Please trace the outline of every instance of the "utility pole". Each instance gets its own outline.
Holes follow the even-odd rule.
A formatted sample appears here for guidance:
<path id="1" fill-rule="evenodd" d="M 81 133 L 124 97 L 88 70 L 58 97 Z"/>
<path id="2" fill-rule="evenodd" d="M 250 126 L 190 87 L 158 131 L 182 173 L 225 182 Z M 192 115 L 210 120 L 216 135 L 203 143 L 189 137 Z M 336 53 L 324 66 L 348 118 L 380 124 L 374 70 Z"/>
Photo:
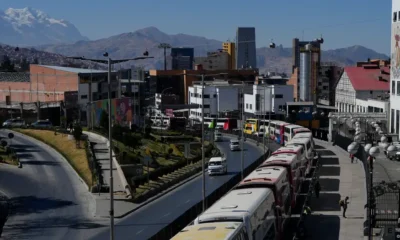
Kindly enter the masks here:
<path id="1" fill-rule="evenodd" d="M 171 45 L 167 43 L 162 43 L 158 45 L 158 48 L 163 49 L 164 49 L 164 71 L 168 70 L 167 69 L 166 54 L 166 49 L 170 49 L 171 47 Z"/>
<path id="2" fill-rule="evenodd" d="M 245 124 L 244 115 L 244 104 L 245 106 L 244 97 L 244 83 L 242 81 L 242 100 L 241 117 L 241 153 L 241 180 L 245 179 L 244 178 L 244 172 L 243 174 L 244 168 L 244 122 Z"/>
<path id="3" fill-rule="evenodd" d="M 106 64 L 108 65 L 108 121 L 108 125 L 109 129 L 108 133 L 109 149 L 109 153 L 110 175 L 110 208 L 109 212 L 110 216 L 110 240 L 114 240 L 115 233 L 114 230 L 114 203 L 113 168 L 113 156 L 112 151 L 113 153 L 112 140 L 112 118 L 111 97 L 112 99 L 111 90 L 112 92 L 111 85 L 111 69 L 113 64 L 121 63 L 123 62 L 139 60 L 151 58 L 155 57 L 148 57 L 148 53 L 147 51 L 143 53 L 144 57 L 140 57 L 114 60 L 110 58 L 108 52 L 104 52 L 103 56 L 107 58 L 107 60 L 97 59 L 89 59 L 81 57 L 67 57 L 69 58 L 79 60 L 86 60 L 99 63 Z"/>

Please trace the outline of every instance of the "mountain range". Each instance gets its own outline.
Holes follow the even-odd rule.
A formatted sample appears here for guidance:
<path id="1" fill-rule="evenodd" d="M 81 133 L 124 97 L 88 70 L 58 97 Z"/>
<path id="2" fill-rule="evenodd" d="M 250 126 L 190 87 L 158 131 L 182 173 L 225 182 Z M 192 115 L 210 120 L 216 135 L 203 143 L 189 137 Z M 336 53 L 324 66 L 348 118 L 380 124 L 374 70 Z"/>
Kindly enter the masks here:
<path id="1" fill-rule="evenodd" d="M 184 34 L 167 34 L 154 27 L 148 27 L 132 32 L 124 33 L 106 38 L 91 41 L 84 37 L 74 25 L 64 20 L 57 20 L 39 10 L 26 8 L 22 9 L 9 9 L 0 14 L 0 31 L 4 34 L 0 34 L 0 43 L 23 46 L 33 46 L 17 54 L 29 59 L 36 58 L 42 63 L 59 65 L 72 63 L 63 56 L 81 56 L 95 58 L 101 58 L 106 50 L 113 59 L 139 57 L 147 50 L 154 59 L 143 60 L 133 63 L 132 62 L 121 66 L 138 65 L 150 69 L 162 69 L 164 60 L 163 55 L 163 50 L 158 48 L 159 43 L 167 43 L 174 47 L 193 47 L 195 51 L 195 56 L 204 56 L 210 51 L 215 51 L 222 48 L 222 41 Z M 292 50 L 281 45 L 273 49 L 263 47 L 257 49 L 257 65 L 261 73 L 268 71 L 291 73 L 291 64 Z M 357 62 L 375 58 L 388 59 L 387 55 L 379 53 L 362 46 L 357 45 L 349 47 L 324 51 L 322 53 L 322 61 L 335 63 L 340 66 L 353 65 Z M 0 55 L 10 55 L 11 60 L 16 53 L 10 48 L 4 46 L 0 51 Z M 86 66 L 89 64 L 76 61 L 74 63 Z"/>
<path id="2" fill-rule="evenodd" d="M 18 9 L 10 8 L 4 11 L 0 11 L 0 42 L 4 44 L 28 46 L 43 44 L 72 43 L 81 40 L 90 40 L 86 37 L 82 36 L 78 29 L 74 25 L 67 21 L 53 18 L 38 9 L 28 8 Z"/>
<path id="3" fill-rule="evenodd" d="M 120 34 L 106 38 L 93 41 L 80 41 L 73 44 L 62 44 L 38 46 L 37 48 L 43 51 L 61 54 L 62 55 L 71 55 L 100 58 L 106 50 L 112 58 L 127 58 L 139 56 L 147 50 L 150 56 L 154 56 L 154 59 L 144 60 L 137 63 L 147 68 L 163 69 L 163 50 L 158 48 L 159 43 L 167 43 L 174 47 L 194 47 L 195 56 L 203 56 L 210 51 L 215 51 L 222 48 L 222 42 L 217 40 L 209 39 L 204 37 L 181 34 L 168 35 L 155 27 L 149 27 L 132 32 Z M 273 49 L 263 47 L 257 49 L 257 66 L 261 72 L 271 71 L 291 74 L 292 55 L 292 48 L 285 48 L 281 45 Z M 340 66 L 353 65 L 359 61 L 365 61 L 369 58 L 389 59 L 387 55 L 378 53 L 365 47 L 356 45 L 350 47 L 332 50 L 322 51 L 322 61 L 332 62 Z"/>

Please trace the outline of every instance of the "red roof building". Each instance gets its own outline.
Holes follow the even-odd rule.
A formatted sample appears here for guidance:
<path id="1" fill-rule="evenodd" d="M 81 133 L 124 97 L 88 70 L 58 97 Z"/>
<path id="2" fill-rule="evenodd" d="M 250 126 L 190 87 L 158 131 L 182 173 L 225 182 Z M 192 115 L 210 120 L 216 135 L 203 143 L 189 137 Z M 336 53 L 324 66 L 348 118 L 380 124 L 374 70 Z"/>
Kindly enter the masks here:
<path id="1" fill-rule="evenodd" d="M 367 62 L 363 63 L 358 63 L 357 66 L 345 67 L 342 75 L 335 89 L 335 104 L 339 112 L 386 112 L 387 110 L 390 93 L 390 67 L 383 65 L 378 62 Z"/>

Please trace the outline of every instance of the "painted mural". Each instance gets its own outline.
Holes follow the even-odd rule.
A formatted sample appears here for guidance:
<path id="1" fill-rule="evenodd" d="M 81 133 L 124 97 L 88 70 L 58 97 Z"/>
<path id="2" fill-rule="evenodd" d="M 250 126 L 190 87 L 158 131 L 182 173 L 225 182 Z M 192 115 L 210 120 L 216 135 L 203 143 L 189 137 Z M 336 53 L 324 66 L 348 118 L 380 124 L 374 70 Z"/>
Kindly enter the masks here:
<path id="1" fill-rule="evenodd" d="M 392 44 L 391 49 L 391 66 L 392 78 L 396 79 L 400 79 L 400 25 L 397 23 L 393 23 L 392 36 L 392 41 L 391 39 Z"/>
<path id="2" fill-rule="evenodd" d="M 133 108 L 132 99 L 130 98 L 121 98 L 117 99 L 112 99 L 111 102 L 112 121 L 121 125 L 128 126 L 133 120 Z M 101 125 L 100 124 L 101 115 L 104 109 L 108 114 L 108 101 L 106 98 L 105 100 L 101 100 L 97 101 L 94 102 L 94 106 L 92 109 L 92 117 L 93 115 L 95 121 L 95 125 L 97 126 Z"/>

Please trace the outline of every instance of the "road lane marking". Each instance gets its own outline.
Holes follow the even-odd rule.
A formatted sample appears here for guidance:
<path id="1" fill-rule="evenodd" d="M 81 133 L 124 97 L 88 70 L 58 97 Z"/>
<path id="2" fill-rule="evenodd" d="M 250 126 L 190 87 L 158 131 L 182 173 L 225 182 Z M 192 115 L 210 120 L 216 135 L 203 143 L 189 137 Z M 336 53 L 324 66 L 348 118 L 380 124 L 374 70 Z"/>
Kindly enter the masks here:
<path id="1" fill-rule="evenodd" d="M 142 229 L 135 234 L 138 235 L 145 230 L 143 229 Z"/>
<path id="2" fill-rule="evenodd" d="M 190 202 L 190 201 L 190 199 L 185 202 L 186 203 Z"/>
<path id="3" fill-rule="evenodd" d="M 159 218 L 161 219 L 171 214 L 169 213 L 166 214 Z"/>

